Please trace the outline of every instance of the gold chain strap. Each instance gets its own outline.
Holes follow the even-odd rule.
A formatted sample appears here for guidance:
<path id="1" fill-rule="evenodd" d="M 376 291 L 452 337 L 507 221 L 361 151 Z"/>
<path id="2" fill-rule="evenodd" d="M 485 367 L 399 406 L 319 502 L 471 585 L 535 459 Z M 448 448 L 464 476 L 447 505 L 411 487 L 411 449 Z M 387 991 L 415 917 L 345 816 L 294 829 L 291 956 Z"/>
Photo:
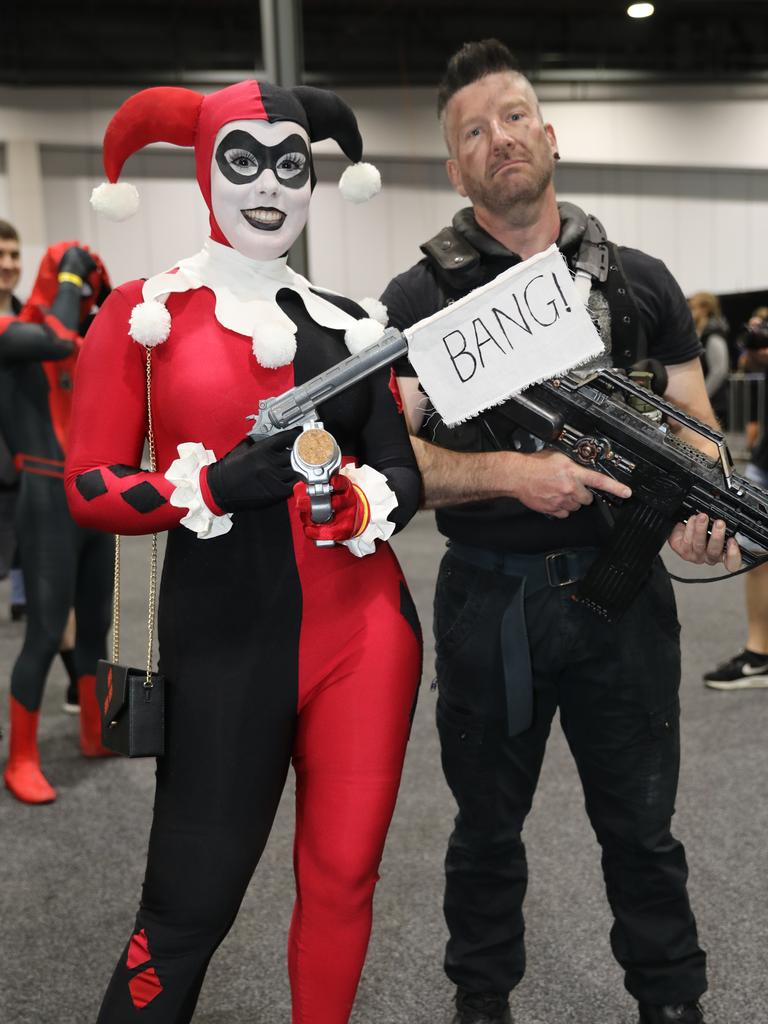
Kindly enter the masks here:
<path id="1" fill-rule="evenodd" d="M 152 537 L 149 574 L 147 630 L 148 634 L 146 676 L 144 686 L 149 688 L 153 687 L 152 674 L 152 659 L 153 651 L 157 582 L 157 532 Z M 115 535 L 115 555 L 113 608 L 112 662 L 119 663 L 120 639 L 120 535 Z M 151 350 L 146 348 L 146 371 L 147 417 L 148 428 L 147 433 L 150 467 L 153 473 L 156 469 L 156 459 L 151 400 Z"/>
<path id="2" fill-rule="evenodd" d="M 116 534 L 115 539 L 114 573 L 113 592 L 112 646 L 112 662 L 116 664 L 119 662 L 120 640 L 120 536 Z"/>

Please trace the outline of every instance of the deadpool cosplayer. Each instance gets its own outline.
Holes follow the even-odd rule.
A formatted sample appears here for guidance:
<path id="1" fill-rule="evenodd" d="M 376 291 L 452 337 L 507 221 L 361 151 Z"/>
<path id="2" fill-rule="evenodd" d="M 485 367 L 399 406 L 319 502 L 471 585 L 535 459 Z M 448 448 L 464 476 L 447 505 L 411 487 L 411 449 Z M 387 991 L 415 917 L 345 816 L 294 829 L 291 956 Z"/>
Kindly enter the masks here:
<path id="1" fill-rule="evenodd" d="M 136 922 L 109 985 L 98 1019 L 102 1024 L 181 1024 L 191 1019 L 209 960 L 231 926 L 269 834 L 291 761 L 296 775 L 295 871 L 297 892 L 287 949 L 294 1021 L 303 1024 L 343 1024 L 348 1020 L 366 951 L 378 867 L 397 792 L 421 663 L 418 624 L 401 571 L 385 539 L 417 510 L 419 480 L 406 429 L 385 373 L 377 374 L 320 407 L 320 416 L 342 450 L 343 466 L 332 479 L 334 518 L 324 526 L 312 525 L 306 491 L 289 464 L 295 429 L 255 444 L 245 437 L 260 400 L 302 383 L 379 336 L 383 329 L 349 300 L 319 291 L 287 266 L 285 254 L 305 225 L 314 181 L 310 142 L 333 137 L 348 157 L 358 161 L 363 148 L 353 113 L 335 94 L 311 88 L 283 89 L 249 80 L 204 97 L 186 89 L 160 88 L 140 92 L 119 108 L 104 137 L 104 163 L 110 182 L 95 190 L 93 205 L 119 219 L 131 211 L 135 189 L 117 180 L 125 158 L 157 139 L 195 147 L 197 181 L 210 211 L 211 234 L 202 251 L 162 274 L 116 288 L 95 321 L 79 366 L 66 484 L 72 514 L 82 525 L 124 533 L 169 532 L 159 598 L 160 669 L 167 679 L 165 757 L 160 758 L 145 880 Z M 146 360 L 151 364 L 151 407 L 158 471 L 144 472 L 139 466 L 147 426 Z M 342 177 L 341 188 L 358 200 L 371 194 L 376 170 L 358 162 Z"/>
<path id="2" fill-rule="evenodd" d="M 59 648 L 70 610 L 74 606 L 77 623 L 75 657 L 80 703 L 80 744 L 86 757 L 106 753 L 100 742 L 100 720 L 94 691 L 97 659 L 104 657 L 111 612 L 113 558 L 110 538 L 99 532 L 75 525 L 68 511 L 63 482 L 71 409 L 73 373 L 92 311 L 109 294 L 109 279 L 100 258 L 71 240 L 51 246 L 44 255 L 32 293 L 18 318 L 0 318 L 0 428 L 22 477 L 16 513 L 17 544 L 26 585 L 27 613 L 25 639 L 11 676 L 9 757 L 4 770 L 4 782 L 13 795 L 25 803 L 38 804 L 53 802 L 57 794 L 41 771 L 37 742 L 38 718 L 47 674 Z"/>

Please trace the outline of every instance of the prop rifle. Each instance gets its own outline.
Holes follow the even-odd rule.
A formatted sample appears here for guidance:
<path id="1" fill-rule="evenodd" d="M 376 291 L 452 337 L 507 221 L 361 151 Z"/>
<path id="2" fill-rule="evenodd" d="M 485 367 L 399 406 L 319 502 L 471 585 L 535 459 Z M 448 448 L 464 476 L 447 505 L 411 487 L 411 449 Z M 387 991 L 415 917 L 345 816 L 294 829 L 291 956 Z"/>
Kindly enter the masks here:
<path id="1" fill-rule="evenodd" d="M 751 543 L 741 554 L 748 567 L 761 558 L 749 549 L 753 546 L 768 553 L 768 492 L 736 474 L 724 436 L 615 370 L 602 370 L 586 375 L 576 372 L 533 386 L 486 414 L 494 433 L 503 432 L 504 421 L 523 428 L 577 462 L 619 480 L 632 488 L 632 498 L 623 500 L 601 492 L 598 498 L 617 508 L 611 538 L 578 586 L 575 597 L 611 622 L 622 615 L 646 579 L 652 563 L 676 523 L 700 512 L 725 522 L 727 538 L 737 534 Z M 675 421 L 710 441 L 718 453 L 714 459 L 674 435 L 667 421 Z M 648 417 L 648 407 L 662 416 Z"/>

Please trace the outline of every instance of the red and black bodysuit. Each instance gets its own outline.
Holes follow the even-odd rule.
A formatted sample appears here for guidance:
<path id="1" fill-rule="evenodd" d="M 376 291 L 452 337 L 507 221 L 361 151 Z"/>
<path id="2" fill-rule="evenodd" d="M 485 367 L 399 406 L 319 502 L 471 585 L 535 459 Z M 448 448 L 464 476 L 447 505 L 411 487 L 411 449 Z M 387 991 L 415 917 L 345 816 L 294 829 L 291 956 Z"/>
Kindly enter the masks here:
<path id="1" fill-rule="evenodd" d="M 159 600 L 160 669 L 167 679 L 166 755 L 158 761 L 156 797 L 145 881 L 134 931 L 116 967 L 98 1019 L 103 1024 L 183 1024 L 191 1019 L 209 959 L 229 930 L 266 842 L 291 762 L 296 774 L 295 870 L 297 889 L 288 953 L 295 1023 L 346 1024 L 367 948 L 377 871 L 397 792 L 420 670 L 420 635 L 413 605 L 395 557 L 386 542 L 359 559 L 344 546 L 318 547 L 308 536 L 289 485 L 280 499 L 250 507 L 247 500 L 231 502 L 231 528 L 204 538 L 180 524 L 188 509 L 172 504 L 176 489 L 166 476 L 181 444 L 195 442 L 211 453 L 210 478 L 242 441 L 260 399 L 281 393 L 346 357 L 343 331 L 322 326 L 307 312 L 313 296 L 287 287 L 276 290 L 273 314 L 296 325 L 294 359 L 268 369 L 254 356 L 253 339 L 222 324 L 218 293 L 203 284 L 166 297 L 171 333 L 152 350 L 151 402 L 158 471 L 146 472 L 139 466 L 147 425 L 144 348 L 128 334 L 151 280 L 118 287 L 97 317 L 80 359 L 66 484 L 72 513 L 84 525 L 130 534 L 169 530 Z M 418 506 L 419 479 L 405 425 L 382 371 L 320 408 L 325 427 L 334 434 L 346 460 L 367 464 L 384 475 L 399 504 L 390 520 L 403 526 Z M 360 318 L 362 309 L 336 296 L 324 299 L 332 313 Z M 201 473 L 201 490 L 210 506 L 221 513 Z M 213 258 L 225 263 L 232 251 L 213 244 Z"/>
<path id="2" fill-rule="evenodd" d="M 67 448 L 74 372 L 90 308 L 108 293 L 108 280 L 100 261 L 71 241 L 50 246 L 43 258 L 33 291 L 19 318 L 0 321 L 0 427 L 22 476 L 16 514 L 18 546 L 27 591 L 27 621 L 24 642 L 11 674 L 11 752 L 4 774 L 7 785 L 18 798 L 29 803 L 50 802 L 56 795 L 40 771 L 35 739 L 38 712 L 48 671 L 58 651 L 70 608 L 75 608 L 77 622 L 75 665 L 83 689 L 93 688 L 97 660 L 104 656 L 111 613 L 112 547 L 108 536 L 77 526 L 68 511 L 64 490 L 64 455 Z M 97 737 L 80 730 L 84 753 L 100 753 Z M 86 692 L 84 723 L 95 709 L 95 696 Z M 85 278 L 89 297 L 81 298 Z"/>

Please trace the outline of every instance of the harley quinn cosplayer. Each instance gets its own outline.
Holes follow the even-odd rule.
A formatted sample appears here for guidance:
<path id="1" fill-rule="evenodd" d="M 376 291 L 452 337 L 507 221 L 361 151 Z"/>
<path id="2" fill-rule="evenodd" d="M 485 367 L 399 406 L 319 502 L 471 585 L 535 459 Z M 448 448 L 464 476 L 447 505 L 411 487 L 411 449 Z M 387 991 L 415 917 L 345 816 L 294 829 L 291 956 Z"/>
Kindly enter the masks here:
<path id="1" fill-rule="evenodd" d="M 420 670 L 418 622 L 400 570 L 386 539 L 416 512 L 420 483 L 405 426 L 384 372 L 321 406 L 320 415 L 340 446 L 346 464 L 334 479 L 334 519 L 323 527 L 311 525 L 306 491 L 290 467 L 289 447 L 300 431 L 286 431 L 258 445 L 244 439 L 259 402 L 315 375 L 379 336 L 383 328 L 347 299 L 320 292 L 286 266 L 285 253 L 305 225 L 314 176 L 309 142 L 333 137 L 350 159 L 360 160 L 362 145 L 353 113 L 335 94 L 306 87 L 285 89 L 249 80 L 204 97 L 186 89 L 152 88 L 129 99 L 113 117 L 104 140 L 105 167 L 111 184 L 97 188 L 93 203 L 121 217 L 131 209 L 132 186 L 115 183 L 127 156 L 152 140 L 195 146 L 197 180 L 210 212 L 211 237 L 200 252 L 163 274 L 116 288 L 93 326 L 79 364 L 66 484 L 72 513 L 82 525 L 133 534 L 169 530 L 159 604 L 160 669 L 167 679 L 165 756 L 160 759 L 145 881 L 136 923 L 109 985 L 98 1019 L 101 1024 L 180 1024 L 191 1020 L 209 960 L 229 930 L 265 845 L 291 760 L 296 774 L 295 872 L 297 892 L 287 948 L 294 1023 L 344 1024 L 349 1018 L 369 938 L 373 892 L 386 832 L 393 811 Z M 158 472 L 139 469 L 147 423 L 144 346 L 151 348 L 151 399 Z M 347 170 L 357 200 L 369 188 L 365 164 Z M 316 536 L 338 542 L 333 547 L 316 546 Z"/>
<path id="2" fill-rule="evenodd" d="M 111 614 L 113 544 L 105 534 L 76 526 L 69 513 L 64 492 L 64 458 L 70 421 L 73 373 L 92 309 L 109 295 L 109 280 L 100 258 L 74 242 L 60 242 L 46 250 L 31 295 L 18 318 L 0 317 L 0 427 L 22 477 L 16 511 L 17 542 L 27 593 L 27 618 L 24 642 L 11 674 L 9 757 L 4 770 L 5 785 L 18 800 L 30 804 L 51 803 L 57 794 L 41 770 L 37 741 L 39 712 L 48 671 L 57 654 L 71 607 L 75 608 L 77 625 L 74 658 L 79 687 L 81 751 L 87 756 L 107 754 L 100 741 L 100 716 L 95 694 L 95 672 L 98 659 L 104 657 Z"/>

